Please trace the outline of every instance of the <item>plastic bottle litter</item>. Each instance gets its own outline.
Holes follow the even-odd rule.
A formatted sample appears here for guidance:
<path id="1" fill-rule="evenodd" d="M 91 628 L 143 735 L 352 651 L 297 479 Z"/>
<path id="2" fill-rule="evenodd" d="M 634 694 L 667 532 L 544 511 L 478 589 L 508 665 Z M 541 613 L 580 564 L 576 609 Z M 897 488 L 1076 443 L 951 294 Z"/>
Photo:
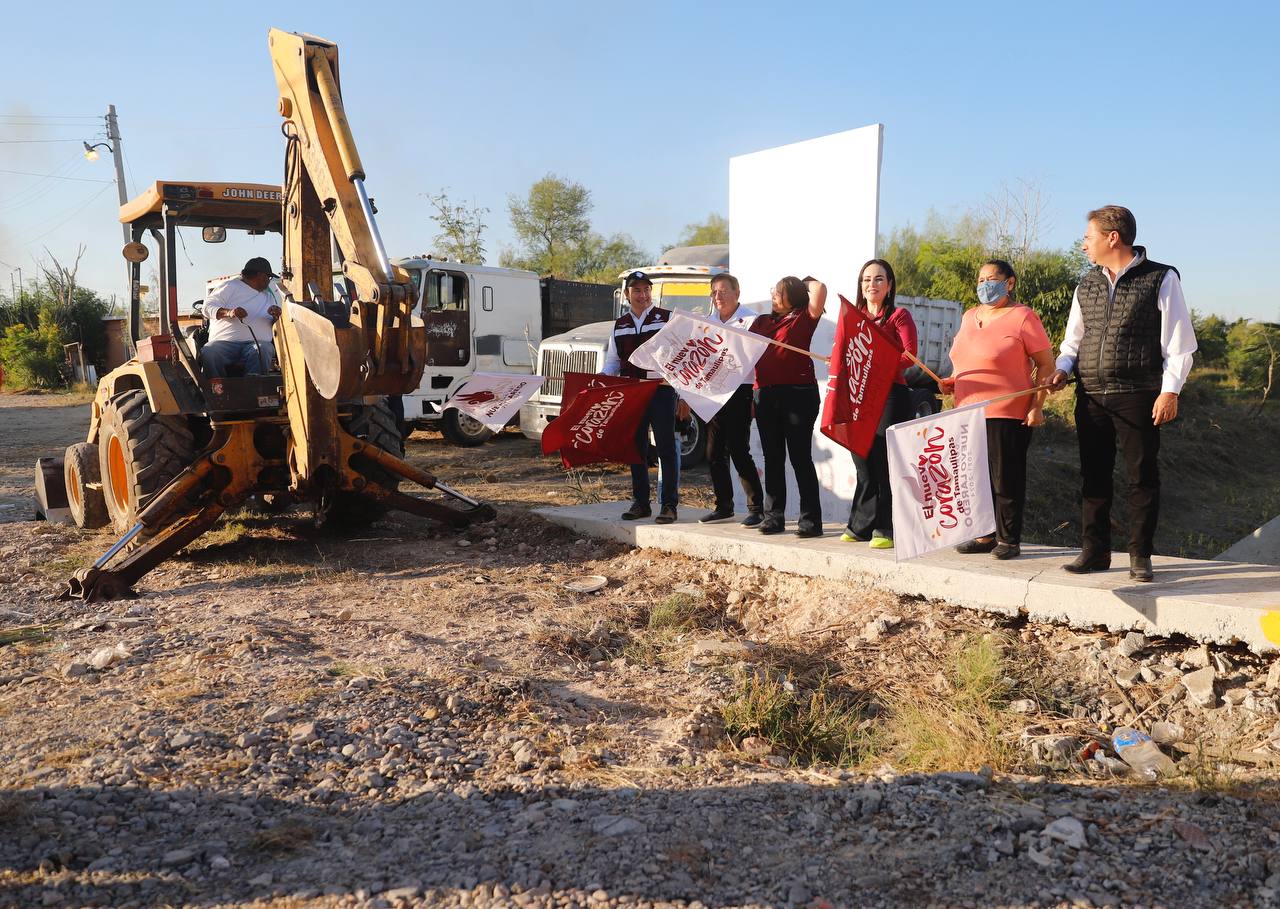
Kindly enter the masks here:
<path id="1" fill-rule="evenodd" d="M 1117 755 L 1137 773 L 1149 779 L 1153 779 L 1162 774 L 1169 774 L 1175 770 L 1175 763 L 1162 752 L 1148 735 L 1130 728 L 1119 728 L 1113 735 L 1112 744 Z"/>

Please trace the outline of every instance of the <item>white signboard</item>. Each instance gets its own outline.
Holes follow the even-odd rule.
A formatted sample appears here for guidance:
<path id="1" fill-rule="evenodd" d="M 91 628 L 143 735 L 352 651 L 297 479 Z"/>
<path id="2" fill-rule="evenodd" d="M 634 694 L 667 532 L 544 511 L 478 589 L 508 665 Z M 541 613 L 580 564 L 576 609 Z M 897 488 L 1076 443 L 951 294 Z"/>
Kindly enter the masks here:
<path id="1" fill-rule="evenodd" d="M 812 351 L 829 356 L 839 312 L 838 292 L 854 300 L 858 273 L 863 263 L 875 256 L 883 127 L 879 124 L 730 158 L 730 270 L 740 281 L 743 303 L 765 313 L 770 309 L 770 290 L 783 276 L 816 277 L 828 286 L 826 313 L 811 342 Z M 847 521 L 856 479 L 850 452 L 823 436 L 814 424 L 813 456 L 822 490 L 823 525 L 832 530 Z M 798 495 L 788 466 L 788 518 L 798 514 Z M 827 369 L 822 361 L 815 361 L 819 389 L 825 394 Z M 763 460 L 753 428 L 753 452 L 762 471 Z M 737 511 L 746 511 L 739 500 Z"/>

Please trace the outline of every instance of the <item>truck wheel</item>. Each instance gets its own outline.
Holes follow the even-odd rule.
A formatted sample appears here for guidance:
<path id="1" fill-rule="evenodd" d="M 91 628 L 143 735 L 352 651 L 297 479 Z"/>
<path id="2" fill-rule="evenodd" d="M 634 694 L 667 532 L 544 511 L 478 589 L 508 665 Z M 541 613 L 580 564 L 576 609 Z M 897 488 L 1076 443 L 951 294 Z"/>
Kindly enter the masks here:
<path id="1" fill-rule="evenodd" d="M 468 415 L 462 413 L 455 408 L 447 408 L 441 417 L 441 432 L 447 440 L 460 447 L 476 447 L 489 440 L 495 434 L 492 430 Z"/>
<path id="2" fill-rule="evenodd" d="M 404 452 L 403 439 L 398 429 L 396 418 L 385 399 L 373 405 L 357 406 L 351 416 L 342 420 L 343 429 L 350 435 L 375 445 L 402 459 Z M 386 513 L 386 508 L 372 499 L 359 493 L 344 491 L 336 495 L 325 520 L 346 527 L 367 527 Z M 397 490 L 399 478 L 371 462 L 356 461 L 356 468 L 367 478 L 390 490 Z"/>
<path id="3" fill-rule="evenodd" d="M 928 417 L 938 412 L 942 408 L 936 396 L 935 390 L 927 388 L 911 389 L 913 419 Z"/>
<path id="4" fill-rule="evenodd" d="M 694 467 L 701 465 L 705 461 L 706 451 L 706 424 L 695 414 L 690 414 L 689 428 L 681 434 L 680 443 L 681 468 Z"/>
<path id="5" fill-rule="evenodd" d="M 105 526 L 110 520 L 102 487 L 98 447 L 91 443 L 76 443 L 67 448 L 64 457 L 64 479 L 69 508 L 76 525 L 84 529 L 97 529 Z"/>
<path id="6" fill-rule="evenodd" d="M 150 500 L 195 459 L 194 437 L 185 419 L 180 416 L 158 415 L 152 411 L 145 390 L 132 389 L 113 397 L 104 409 L 98 444 L 99 463 L 107 511 L 117 531 L 124 532 L 134 525 L 138 514 Z"/>

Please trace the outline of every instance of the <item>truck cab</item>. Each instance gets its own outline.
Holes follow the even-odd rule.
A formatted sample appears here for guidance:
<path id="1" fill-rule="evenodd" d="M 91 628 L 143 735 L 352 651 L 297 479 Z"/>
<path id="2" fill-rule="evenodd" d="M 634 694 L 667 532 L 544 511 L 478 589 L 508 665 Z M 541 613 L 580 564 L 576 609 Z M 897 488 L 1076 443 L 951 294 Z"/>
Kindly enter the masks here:
<path id="1" fill-rule="evenodd" d="M 532 373 L 534 352 L 542 336 L 541 292 L 539 275 L 530 271 L 469 264 L 425 255 L 396 260 L 395 264 L 409 272 L 416 297 L 414 312 L 424 321 L 427 337 L 426 367 L 420 385 L 413 393 L 403 396 L 404 420 L 410 425 L 439 427 L 449 440 L 460 445 L 478 445 L 493 435 L 490 429 L 453 409 L 441 413 L 439 409 L 475 372 Z"/>
<path id="2" fill-rule="evenodd" d="M 565 371 L 599 373 L 603 366 L 613 321 L 602 321 L 583 325 L 570 331 L 548 337 L 538 346 L 536 372 L 545 378 L 542 388 L 520 411 L 520 430 L 527 438 L 540 439 L 547 423 L 560 414 Z M 653 305 L 705 315 L 711 312 L 710 283 L 714 276 L 728 271 L 728 245 L 690 246 L 667 250 L 656 264 L 636 267 L 651 278 L 653 285 Z M 705 459 L 705 425 L 696 414 L 691 414 L 688 423 L 681 428 L 681 462 L 684 467 L 697 466 Z M 614 318 L 621 316 L 628 306 L 623 293 L 623 278 L 637 268 L 629 268 L 618 275 L 618 284 L 614 291 Z"/>

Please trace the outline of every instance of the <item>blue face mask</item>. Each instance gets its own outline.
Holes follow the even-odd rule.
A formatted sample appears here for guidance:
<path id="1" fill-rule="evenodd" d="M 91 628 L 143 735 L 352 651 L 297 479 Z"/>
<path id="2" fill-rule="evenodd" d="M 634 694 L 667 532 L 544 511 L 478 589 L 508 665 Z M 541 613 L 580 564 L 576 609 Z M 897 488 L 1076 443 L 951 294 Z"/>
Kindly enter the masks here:
<path id="1" fill-rule="evenodd" d="M 992 305 L 1007 296 L 1007 280 L 993 279 L 978 283 L 976 291 L 979 302 L 986 305 Z"/>

